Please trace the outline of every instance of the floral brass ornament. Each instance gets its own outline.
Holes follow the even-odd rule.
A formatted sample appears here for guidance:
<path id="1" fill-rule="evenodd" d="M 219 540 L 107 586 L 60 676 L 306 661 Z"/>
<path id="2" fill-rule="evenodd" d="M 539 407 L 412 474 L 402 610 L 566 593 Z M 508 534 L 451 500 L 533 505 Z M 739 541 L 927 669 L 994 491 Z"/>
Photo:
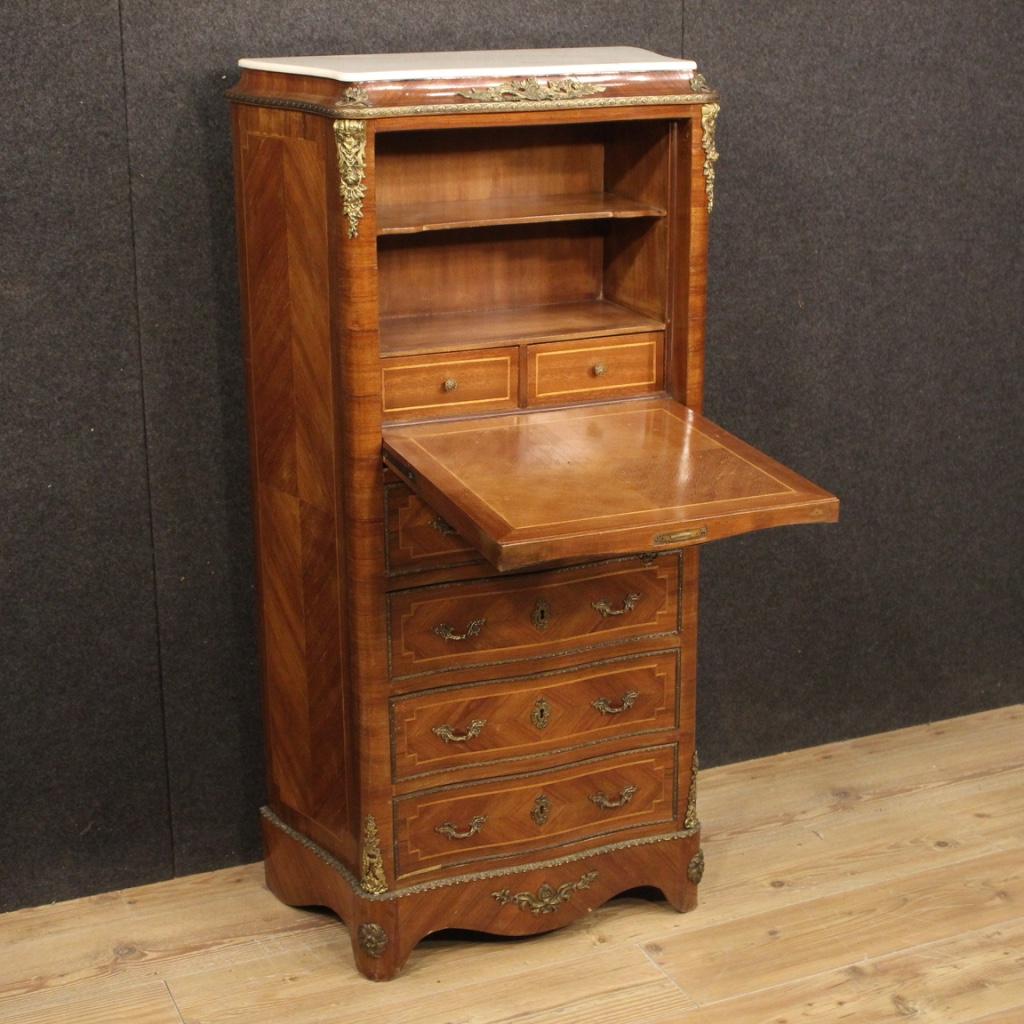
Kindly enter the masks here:
<path id="1" fill-rule="evenodd" d="M 492 87 L 460 91 L 456 95 L 477 102 L 540 102 L 573 99 L 603 93 L 607 87 L 584 82 L 571 76 L 541 83 L 536 77 L 511 80 Z"/>
<path id="2" fill-rule="evenodd" d="M 339 190 L 344 214 L 348 221 L 348 238 L 357 238 L 359 225 L 364 213 L 363 205 L 367 192 L 365 181 L 366 159 L 366 127 L 364 121 L 341 119 L 334 122 L 339 170 Z"/>
<path id="3" fill-rule="evenodd" d="M 687 876 L 690 882 L 695 885 L 699 885 L 703 876 L 705 864 L 704 852 L 701 848 L 689 862 L 687 869 Z"/>
<path id="4" fill-rule="evenodd" d="M 696 94 L 705 94 L 713 92 L 704 75 L 698 72 L 693 75 L 690 83 L 692 92 Z"/>
<path id="5" fill-rule="evenodd" d="M 430 526 L 443 536 L 455 536 L 457 531 L 440 516 L 434 515 L 430 521 Z"/>
<path id="6" fill-rule="evenodd" d="M 350 106 L 360 106 L 365 107 L 370 105 L 369 93 L 362 87 L 358 85 L 354 85 L 345 90 L 344 97 L 344 104 Z"/>
<path id="7" fill-rule="evenodd" d="M 389 943 L 387 934 L 380 925 L 373 923 L 359 925 L 358 934 L 359 945 L 368 956 L 377 958 L 383 955 Z"/>
<path id="8" fill-rule="evenodd" d="M 684 829 L 696 829 L 700 827 L 696 804 L 697 796 L 697 779 L 699 767 L 698 752 L 694 749 L 691 766 L 691 778 L 684 821 Z"/>
<path id="9" fill-rule="evenodd" d="M 549 798 L 546 795 L 542 794 L 535 799 L 533 808 L 531 812 L 531 817 L 535 824 L 542 827 L 549 820 L 551 803 Z"/>
<path id="10" fill-rule="evenodd" d="M 571 898 L 574 893 L 590 888 L 599 875 L 595 870 L 584 874 L 579 880 L 562 884 L 556 888 L 546 883 L 542 884 L 536 894 L 525 892 L 514 894 L 507 888 L 492 893 L 493 898 L 501 905 L 513 904 L 523 910 L 527 910 L 537 916 L 553 913 Z"/>
<path id="11" fill-rule="evenodd" d="M 476 738 L 480 735 L 486 724 L 486 720 L 473 719 L 464 733 L 458 733 L 450 726 L 446 724 L 432 727 L 432 732 L 439 737 L 446 743 L 457 743 L 466 742 Z"/>
<path id="12" fill-rule="evenodd" d="M 721 107 L 718 103 L 703 104 L 701 117 L 702 133 L 702 146 L 705 156 L 703 169 L 706 183 L 707 211 L 710 216 L 714 203 L 715 177 L 715 164 L 719 158 L 719 153 L 716 147 L 715 135 L 716 131 L 716 119 Z"/>
<path id="13" fill-rule="evenodd" d="M 388 890 L 384 870 L 377 824 L 373 815 L 368 815 L 365 822 L 363 837 L 361 864 L 362 871 L 361 886 L 367 892 L 373 894 L 380 894 Z"/>
<path id="14" fill-rule="evenodd" d="M 531 720 L 535 727 L 540 730 L 546 729 L 550 722 L 551 715 L 550 704 L 545 698 L 542 697 L 537 700 L 531 713 Z"/>

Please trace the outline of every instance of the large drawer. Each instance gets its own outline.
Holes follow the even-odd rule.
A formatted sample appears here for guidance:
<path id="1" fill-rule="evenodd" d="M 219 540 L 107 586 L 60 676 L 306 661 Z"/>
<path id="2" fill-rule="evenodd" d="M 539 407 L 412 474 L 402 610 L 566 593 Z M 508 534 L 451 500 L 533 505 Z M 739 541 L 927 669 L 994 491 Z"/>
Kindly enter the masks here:
<path id="1" fill-rule="evenodd" d="M 678 748 L 674 742 L 580 762 L 563 768 L 423 791 L 395 800 L 396 872 L 401 876 L 434 867 L 507 857 L 673 821 L 678 795 Z"/>
<path id="2" fill-rule="evenodd" d="M 444 520 L 401 482 L 393 482 L 385 485 L 385 516 L 386 566 L 389 575 L 396 576 L 432 569 L 453 567 L 484 562 L 483 558 Z"/>
<path id="3" fill-rule="evenodd" d="M 397 779 L 494 760 L 527 757 L 608 740 L 676 729 L 679 724 L 680 688 L 680 651 L 676 649 L 614 658 L 563 671 L 539 673 L 499 681 L 427 691 L 392 698 L 390 708 L 394 775 Z"/>
<path id="4" fill-rule="evenodd" d="M 491 665 L 600 647 L 635 638 L 678 634 L 681 628 L 680 565 L 678 554 L 651 558 L 633 557 L 562 570 L 397 591 L 388 596 L 389 667 L 392 679 L 474 665 Z"/>

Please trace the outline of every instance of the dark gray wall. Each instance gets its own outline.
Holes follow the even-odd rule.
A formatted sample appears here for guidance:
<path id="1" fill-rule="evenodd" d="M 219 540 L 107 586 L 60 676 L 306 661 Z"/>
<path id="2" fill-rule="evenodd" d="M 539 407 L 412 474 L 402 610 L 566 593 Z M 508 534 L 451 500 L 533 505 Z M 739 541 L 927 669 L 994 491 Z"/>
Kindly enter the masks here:
<path id="1" fill-rule="evenodd" d="M 1024 38 L 1024 7 L 1014 0 L 824 3 L 806 0 L 749 5 L 730 0 L 687 0 L 684 45 L 724 95 L 718 135 L 718 191 L 712 222 L 706 412 L 713 419 L 842 497 L 840 526 L 774 531 L 708 547 L 702 561 L 700 735 L 705 764 L 719 763 L 1024 701 L 1024 549 L 1022 534 L 1024 407 L 1020 395 L 1024 356 L 1024 270 L 1022 266 Z"/>
<path id="2" fill-rule="evenodd" d="M 2 151 L 6 240 L 1 250 L 4 513 L 0 536 L 0 799 L 8 814 L 0 839 L 0 908 L 32 903 L 255 859 L 262 767 L 252 612 L 252 565 L 225 90 L 238 55 L 631 43 L 678 55 L 684 27 L 680 3 L 356 4 L 247 1 L 76 5 L 18 0 L 2 8 L 9 84 Z M 1021 412 L 1010 395 L 1021 359 L 1020 122 L 1022 14 L 1018 4 L 779 4 L 687 0 L 684 45 L 724 95 L 713 241 L 708 413 L 844 497 L 841 527 L 777 531 L 709 547 L 703 562 L 701 736 L 705 764 L 718 763 L 1024 699 L 1024 647 L 1020 627 L 1022 558 L 1012 503 L 1021 499 Z"/>

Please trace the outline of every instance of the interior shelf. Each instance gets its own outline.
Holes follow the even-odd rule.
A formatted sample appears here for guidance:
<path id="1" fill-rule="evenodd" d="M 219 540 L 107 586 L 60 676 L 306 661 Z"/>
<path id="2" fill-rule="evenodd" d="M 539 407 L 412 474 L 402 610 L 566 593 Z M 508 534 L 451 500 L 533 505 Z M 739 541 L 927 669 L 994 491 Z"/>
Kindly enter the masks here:
<path id="1" fill-rule="evenodd" d="M 464 228 L 563 221 L 626 218 L 661 217 L 667 215 L 664 208 L 607 192 L 593 192 L 580 194 L 525 196 L 505 196 L 494 198 L 409 202 L 381 205 L 378 209 L 378 235 L 395 235 Z"/>
<path id="2" fill-rule="evenodd" d="M 490 347 L 505 345 L 646 332 L 665 328 L 664 321 L 653 318 L 604 299 L 589 300 L 497 310 L 460 312 L 382 318 L 380 326 L 381 351 L 384 356 L 407 355 Z"/>

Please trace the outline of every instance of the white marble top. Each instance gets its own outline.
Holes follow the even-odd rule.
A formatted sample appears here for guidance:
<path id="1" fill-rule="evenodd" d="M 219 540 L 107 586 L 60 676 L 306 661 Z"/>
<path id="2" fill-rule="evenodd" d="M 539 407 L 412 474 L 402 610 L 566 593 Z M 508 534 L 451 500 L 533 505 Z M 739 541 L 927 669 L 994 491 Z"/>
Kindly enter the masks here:
<path id="1" fill-rule="evenodd" d="M 535 75 L 569 75 L 670 70 L 692 73 L 696 68 L 695 62 L 665 56 L 637 47 L 617 47 L 571 48 L 342 55 L 276 58 L 243 58 L 238 63 L 243 68 L 330 78 L 345 82 L 391 81 L 397 80 L 472 77 L 505 77 Z"/>

